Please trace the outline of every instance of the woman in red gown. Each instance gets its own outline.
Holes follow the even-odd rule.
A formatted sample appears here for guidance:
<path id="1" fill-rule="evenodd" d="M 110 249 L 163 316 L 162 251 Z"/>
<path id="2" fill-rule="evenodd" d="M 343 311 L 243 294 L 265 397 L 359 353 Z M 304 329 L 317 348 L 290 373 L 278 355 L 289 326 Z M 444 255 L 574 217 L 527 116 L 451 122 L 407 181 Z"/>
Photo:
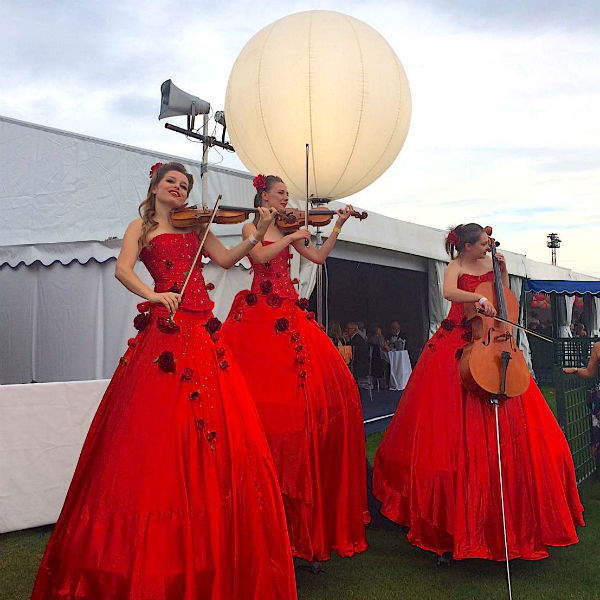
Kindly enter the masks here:
<path id="1" fill-rule="evenodd" d="M 253 401 L 233 358 L 219 337 L 219 323 L 212 315 L 212 304 L 207 293 L 200 260 L 191 277 L 183 299 L 179 291 L 199 244 L 198 232 L 173 229 L 168 220 L 169 209 L 185 203 L 194 181 L 179 162 L 158 166 L 153 172 L 147 200 L 140 207 L 141 218 L 132 222 L 126 231 L 115 274 L 130 291 L 146 299 L 133 323 L 140 332 L 130 341 L 92 422 L 63 508 L 43 558 L 32 595 L 33 600 L 266 600 L 292 600 L 296 598 L 294 573 L 283 508 L 271 456 Z M 253 247 L 248 240 L 228 250 L 210 233 L 203 250 L 216 263 L 229 268 Z M 132 270 L 139 255 L 155 280 L 154 291 L 144 284 Z M 260 240 L 273 216 L 263 210 L 255 236 Z M 176 308 L 175 326 L 166 319 Z"/>
<path id="2" fill-rule="evenodd" d="M 284 237 L 274 224 L 270 225 L 263 242 L 256 245 L 250 254 L 254 275 L 251 289 L 240 292 L 236 297 L 223 328 L 223 336 L 239 363 L 255 400 L 273 456 L 282 492 L 293 555 L 312 562 L 327 560 L 335 549 L 340 556 L 349 556 L 367 549 L 364 526 L 369 519 L 366 495 L 366 465 L 361 403 L 356 383 L 337 349 L 315 321 L 312 313 L 305 312 L 308 300 L 299 300 L 289 270 L 289 246 L 293 245 L 299 253 L 316 263 L 322 263 L 333 247 L 341 227 L 350 215 L 351 206 L 341 211 L 332 233 L 320 249 L 303 243 L 311 238 L 307 230 L 301 230 Z M 255 205 L 284 210 L 288 200 L 287 188 L 279 177 L 258 175 L 254 180 L 257 190 Z M 248 222 L 242 230 L 246 240 L 255 234 L 256 226 Z"/>
<path id="3" fill-rule="evenodd" d="M 476 558 L 502 561 L 505 557 L 500 499 L 494 410 L 491 404 L 463 388 L 459 375 L 459 361 L 463 347 L 471 340 L 471 329 L 465 319 L 464 304 L 479 302 L 487 315 L 495 315 L 492 303 L 473 292 L 481 281 L 493 281 L 491 258 L 487 253 L 489 237 L 479 225 L 469 223 L 450 232 L 446 245 L 452 258 L 456 247 L 459 255 L 450 262 L 444 279 L 444 297 L 453 302 L 450 312 L 424 349 L 375 456 L 373 492 L 382 503 L 381 512 L 390 519 L 409 528 L 408 541 L 440 556 L 450 552 L 455 559 Z M 507 524 L 509 558 L 540 559 L 548 556 L 547 546 L 565 546 L 578 542 L 575 526 L 584 524 L 571 455 L 567 442 L 533 378 L 524 395 L 507 399 L 499 407 L 500 435 Z M 503 257 L 498 255 L 504 284 L 508 286 L 508 276 Z"/>

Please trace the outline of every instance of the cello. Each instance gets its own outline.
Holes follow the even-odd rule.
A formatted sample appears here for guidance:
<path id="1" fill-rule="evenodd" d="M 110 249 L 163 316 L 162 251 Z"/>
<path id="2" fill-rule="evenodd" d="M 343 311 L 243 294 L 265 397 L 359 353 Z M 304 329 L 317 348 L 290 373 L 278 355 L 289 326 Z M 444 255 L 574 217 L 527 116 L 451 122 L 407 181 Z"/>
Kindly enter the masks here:
<path id="1" fill-rule="evenodd" d="M 523 394 L 528 388 L 530 381 L 530 373 L 522 351 L 518 348 L 513 331 L 513 325 L 506 321 L 518 322 L 519 302 L 509 287 L 503 285 L 499 262 L 496 255 L 497 241 L 490 237 L 490 250 L 492 257 L 494 282 L 481 282 L 474 292 L 489 299 L 496 309 L 498 318 L 482 315 L 473 304 L 465 304 L 465 314 L 467 321 L 471 323 L 473 336 L 472 342 L 464 347 L 459 366 L 460 377 L 465 388 L 485 399 L 497 398 L 502 400 Z M 484 229 L 489 237 L 492 232 L 492 228 L 488 226 Z"/>

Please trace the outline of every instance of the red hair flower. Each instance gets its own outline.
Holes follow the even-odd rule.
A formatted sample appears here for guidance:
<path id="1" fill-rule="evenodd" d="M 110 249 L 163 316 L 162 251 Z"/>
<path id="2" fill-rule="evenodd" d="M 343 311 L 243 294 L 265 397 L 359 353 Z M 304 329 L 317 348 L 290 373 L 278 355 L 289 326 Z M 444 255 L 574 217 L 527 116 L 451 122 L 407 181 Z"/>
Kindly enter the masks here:
<path id="1" fill-rule="evenodd" d="M 449 243 L 456 247 L 460 242 L 460 239 L 454 229 L 449 232 L 447 239 Z"/>
<path id="2" fill-rule="evenodd" d="M 154 174 L 163 164 L 162 162 L 158 162 L 151 166 L 149 173 L 149 177 L 152 178 Z"/>
<path id="3" fill-rule="evenodd" d="M 258 174 L 253 180 L 253 185 L 257 191 L 258 193 L 262 190 L 266 189 L 266 179 L 265 175 L 261 174 Z"/>

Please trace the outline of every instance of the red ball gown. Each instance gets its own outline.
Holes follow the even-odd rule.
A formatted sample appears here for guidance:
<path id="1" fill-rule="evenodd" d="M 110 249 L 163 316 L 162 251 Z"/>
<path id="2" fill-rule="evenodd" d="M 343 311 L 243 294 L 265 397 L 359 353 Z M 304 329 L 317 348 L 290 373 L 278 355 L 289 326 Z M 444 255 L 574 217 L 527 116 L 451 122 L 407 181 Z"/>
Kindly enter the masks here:
<path id="1" fill-rule="evenodd" d="M 505 559 L 500 498 L 494 407 L 463 388 L 459 375 L 459 361 L 463 346 L 470 341 L 470 325 L 466 323 L 463 304 L 453 303 L 447 318 L 426 345 L 376 454 L 374 466 L 374 494 L 382 503 L 381 512 L 393 521 L 409 527 L 408 539 L 412 544 L 439 554 L 451 551 L 455 559 L 476 558 L 500 560 Z M 509 558 L 540 559 L 548 556 L 547 546 L 565 546 L 578 542 L 575 526 L 584 524 L 571 455 L 566 439 L 535 382 L 531 379 L 528 390 L 521 396 L 508 399 L 499 405 L 499 418 Z M 481 281 L 494 280 L 491 272 L 481 276 L 464 275 L 459 278 L 459 289 L 473 291 Z"/>
<path id="2" fill-rule="evenodd" d="M 287 248 L 266 264 L 253 263 L 254 273 L 252 288 L 238 293 L 223 328 L 223 336 L 239 363 L 255 400 L 273 456 L 282 492 L 293 555 L 309 561 L 328 560 L 333 549 L 343 557 L 367 550 L 364 525 L 369 519 L 366 495 L 366 468 L 364 432 L 360 399 L 356 384 L 339 352 L 314 320 L 314 314 L 303 311 L 289 274 L 289 252 Z"/>
<path id="3" fill-rule="evenodd" d="M 33 600 L 265 600 L 296 599 L 294 571 L 280 492 L 269 448 L 253 402 L 233 357 L 221 342 L 199 263 L 187 287 L 184 300 L 175 317 L 177 329 L 167 325 L 168 312 L 160 305 L 140 304 L 135 324 L 139 332 L 125 353 L 101 402 L 86 439 L 65 503 L 44 555 L 33 591 Z M 141 259 L 151 272 L 159 293 L 181 285 L 199 243 L 195 233 L 157 235 L 141 253 Z"/>

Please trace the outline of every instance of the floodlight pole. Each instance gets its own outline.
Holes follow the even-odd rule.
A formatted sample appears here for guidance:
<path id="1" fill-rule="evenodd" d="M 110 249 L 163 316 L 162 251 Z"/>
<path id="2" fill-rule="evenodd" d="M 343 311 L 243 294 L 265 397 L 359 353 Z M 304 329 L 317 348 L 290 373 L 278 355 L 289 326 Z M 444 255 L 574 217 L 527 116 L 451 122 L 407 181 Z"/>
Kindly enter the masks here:
<path id="1" fill-rule="evenodd" d="M 208 193 L 208 179 L 207 175 L 208 171 L 208 157 L 210 146 L 209 141 L 206 136 L 207 132 L 209 116 L 205 113 L 203 116 L 203 129 L 202 127 L 203 135 L 203 152 L 201 168 L 202 194 L 202 205 L 205 209 L 208 205 L 207 201 Z"/>

